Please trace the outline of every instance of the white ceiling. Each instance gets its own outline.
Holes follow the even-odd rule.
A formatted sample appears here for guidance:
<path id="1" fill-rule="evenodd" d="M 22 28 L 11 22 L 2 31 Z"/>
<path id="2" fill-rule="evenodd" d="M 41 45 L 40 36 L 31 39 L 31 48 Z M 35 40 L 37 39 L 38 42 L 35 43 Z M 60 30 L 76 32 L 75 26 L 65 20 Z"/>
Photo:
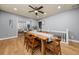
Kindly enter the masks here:
<path id="1" fill-rule="evenodd" d="M 71 6 L 74 6 L 74 4 L 32 4 L 33 7 L 38 7 L 42 5 L 42 6 L 45 7 L 40 10 L 43 11 L 48 14 L 41 14 L 39 13 L 38 15 L 39 17 L 36 16 L 34 12 L 32 13 L 27 12 L 32 10 L 29 6 L 28 8 L 28 4 L 1 4 L 0 7 L 1 10 L 5 11 L 19 15 L 20 15 L 31 18 L 36 19 L 44 18 L 45 17 L 50 16 L 63 11 L 68 10 L 74 8 Z M 15 8 L 19 9 L 16 11 L 13 9 Z M 60 10 L 59 8 L 58 10 L 58 6 L 61 6 Z"/>

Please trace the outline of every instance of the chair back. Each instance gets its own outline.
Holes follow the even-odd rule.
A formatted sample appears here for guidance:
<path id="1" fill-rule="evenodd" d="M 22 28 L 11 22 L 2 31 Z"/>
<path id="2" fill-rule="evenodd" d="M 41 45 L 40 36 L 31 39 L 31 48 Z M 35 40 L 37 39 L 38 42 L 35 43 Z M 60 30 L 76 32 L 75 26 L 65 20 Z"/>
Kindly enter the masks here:
<path id="1" fill-rule="evenodd" d="M 55 54 L 58 55 L 61 51 L 60 40 L 61 42 L 60 38 L 57 38 L 53 40 L 53 45 Z"/>

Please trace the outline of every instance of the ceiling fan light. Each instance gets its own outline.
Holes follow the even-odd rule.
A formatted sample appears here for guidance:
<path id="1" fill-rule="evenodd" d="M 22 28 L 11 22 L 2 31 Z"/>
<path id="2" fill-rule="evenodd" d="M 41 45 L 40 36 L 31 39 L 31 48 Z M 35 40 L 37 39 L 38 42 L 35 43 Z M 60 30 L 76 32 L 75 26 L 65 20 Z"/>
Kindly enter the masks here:
<path id="1" fill-rule="evenodd" d="M 36 13 L 39 11 L 36 11 L 38 10 L 34 11 Z"/>

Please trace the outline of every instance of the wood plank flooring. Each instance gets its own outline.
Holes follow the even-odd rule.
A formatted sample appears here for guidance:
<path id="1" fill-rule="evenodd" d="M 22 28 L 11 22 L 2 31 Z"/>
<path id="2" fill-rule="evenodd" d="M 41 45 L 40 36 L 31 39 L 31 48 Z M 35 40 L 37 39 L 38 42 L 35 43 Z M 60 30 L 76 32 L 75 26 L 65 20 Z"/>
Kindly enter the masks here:
<path id="1" fill-rule="evenodd" d="M 0 55 L 31 55 L 31 51 L 30 53 L 31 50 L 28 51 L 28 53 L 24 45 L 24 38 L 25 37 L 21 36 L 20 37 L 12 39 L 2 40 L 0 40 Z M 62 50 L 62 55 L 79 55 L 79 48 L 74 47 L 66 44 L 61 44 L 61 50 L 62 48 L 61 52 Z M 39 49 L 39 48 L 35 51 L 34 55 L 41 55 L 41 53 Z M 50 55 L 52 54 L 48 53 L 46 54 Z"/>

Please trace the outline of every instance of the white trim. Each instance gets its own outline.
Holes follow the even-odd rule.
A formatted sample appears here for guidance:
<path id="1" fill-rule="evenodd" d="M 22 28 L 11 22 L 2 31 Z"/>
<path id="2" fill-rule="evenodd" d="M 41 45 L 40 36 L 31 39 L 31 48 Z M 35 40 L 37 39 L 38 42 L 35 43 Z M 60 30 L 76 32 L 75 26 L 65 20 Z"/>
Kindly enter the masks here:
<path id="1" fill-rule="evenodd" d="M 77 40 L 68 40 L 74 42 L 79 43 L 79 41 Z"/>
<path id="2" fill-rule="evenodd" d="M 70 30 L 66 29 L 66 42 L 68 45 L 69 37 L 69 31 Z"/>
<path id="3" fill-rule="evenodd" d="M 4 40 L 8 39 L 17 38 L 19 36 L 11 36 L 13 37 L 1 38 L 0 39 L 0 40 Z"/>
<path id="4" fill-rule="evenodd" d="M 63 42 L 60 43 L 67 44 L 69 43 Z"/>
<path id="5" fill-rule="evenodd" d="M 63 33 L 66 33 L 66 31 L 62 31 L 52 30 L 51 32 Z"/>
<path id="6" fill-rule="evenodd" d="M 66 33 L 66 31 L 62 31 L 52 30 L 51 31 L 48 29 L 44 30 L 44 29 L 41 30 L 51 32 L 62 33 Z"/>
<path id="7" fill-rule="evenodd" d="M 69 42 L 65 42 L 61 41 L 61 43 L 68 44 L 69 44 Z"/>

